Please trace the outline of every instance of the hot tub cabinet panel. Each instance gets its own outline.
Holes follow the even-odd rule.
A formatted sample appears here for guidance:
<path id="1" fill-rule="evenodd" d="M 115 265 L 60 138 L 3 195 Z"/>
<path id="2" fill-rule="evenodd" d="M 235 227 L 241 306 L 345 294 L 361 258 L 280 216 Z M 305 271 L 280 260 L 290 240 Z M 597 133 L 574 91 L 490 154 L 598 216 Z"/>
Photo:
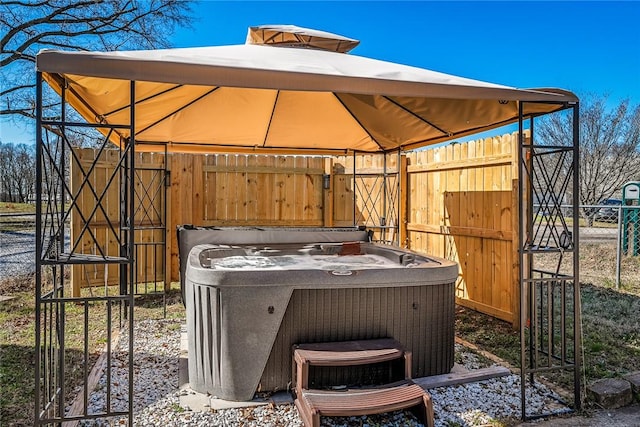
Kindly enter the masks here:
<path id="1" fill-rule="evenodd" d="M 412 353 L 412 378 L 449 373 L 454 364 L 454 283 L 425 286 L 421 285 L 396 287 L 334 289 L 298 289 L 294 290 L 278 332 L 259 384 L 261 390 L 283 390 L 290 386 L 291 376 L 291 347 L 296 343 L 326 342 L 393 337 Z M 326 372 L 334 377 L 341 372 Z"/>
<path id="2" fill-rule="evenodd" d="M 209 393 L 222 399 L 244 401 L 252 399 L 282 319 L 293 288 L 285 286 L 274 289 L 266 287 L 219 288 L 212 286 L 193 284 L 187 281 L 186 295 L 188 342 L 188 365 L 190 386 L 195 390 L 202 393 Z M 291 364 L 288 368 L 290 376 Z"/>
<path id="3" fill-rule="evenodd" d="M 233 247 L 218 245 L 196 245 L 190 252 L 186 269 L 185 292 L 189 346 L 189 382 L 194 390 L 230 400 L 251 400 L 256 391 L 272 391 L 286 389 L 291 385 L 292 345 L 298 343 L 393 337 L 413 353 L 412 375 L 416 377 L 446 373 L 452 368 L 454 352 L 454 284 L 458 270 L 455 263 L 441 259 L 429 258 L 396 248 L 361 242 L 357 247 L 363 256 L 362 269 L 332 263 L 341 245 L 273 245 L 264 251 L 254 247 Z M 329 253 L 328 263 L 318 269 L 300 270 L 291 262 L 297 252 L 307 261 L 311 255 Z M 235 257 L 252 259 L 259 256 L 257 263 L 268 263 L 252 271 L 238 266 Z M 390 261 L 393 266 L 378 267 L 366 265 L 366 255 L 373 255 L 373 263 Z M 270 265 L 272 260 L 284 262 L 283 266 Z M 218 256 L 225 257 L 230 261 L 221 260 Z"/>

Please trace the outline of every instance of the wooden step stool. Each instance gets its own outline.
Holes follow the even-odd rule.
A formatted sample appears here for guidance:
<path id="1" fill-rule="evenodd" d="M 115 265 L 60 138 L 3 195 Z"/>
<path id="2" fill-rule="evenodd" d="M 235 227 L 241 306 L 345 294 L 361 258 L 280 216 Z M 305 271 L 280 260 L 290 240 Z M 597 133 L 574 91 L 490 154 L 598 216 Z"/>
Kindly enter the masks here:
<path id="1" fill-rule="evenodd" d="M 411 380 L 411 353 L 404 350 L 401 344 L 392 339 L 366 340 L 294 345 L 294 376 L 296 396 L 295 404 L 306 427 L 320 427 L 320 416 L 357 416 L 383 413 L 403 409 L 412 409 L 423 423 L 429 427 L 434 427 L 433 405 L 429 394 Z M 355 366 L 404 359 L 405 380 L 381 386 L 336 391 L 332 390 L 309 390 L 309 366 Z"/>

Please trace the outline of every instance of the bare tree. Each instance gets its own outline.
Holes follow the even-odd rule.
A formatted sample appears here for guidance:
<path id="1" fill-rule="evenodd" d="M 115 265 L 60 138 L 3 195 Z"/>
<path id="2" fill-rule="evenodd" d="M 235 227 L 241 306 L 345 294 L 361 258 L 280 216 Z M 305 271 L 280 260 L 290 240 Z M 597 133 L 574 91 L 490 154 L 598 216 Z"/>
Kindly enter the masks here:
<path id="1" fill-rule="evenodd" d="M 7 0 L 0 3 L 0 66 L 3 83 L 0 92 L 0 115 L 18 119 L 33 119 L 35 115 L 34 89 L 35 85 L 34 63 L 38 50 L 49 48 L 68 50 L 106 50 L 147 49 L 168 47 L 170 35 L 177 26 L 190 26 L 191 18 L 190 2 L 181 0 Z"/>
<path id="2" fill-rule="evenodd" d="M 0 143 L 0 201 L 7 202 L 13 201 L 13 189 L 9 182 L 10 176 L 8 165 L 13 161 L 13 144 L 4 144 Z"/>
<path id="3" fill-rule="evenodd" d="M 607 96 L 591 96 L 582 101 L 580 105 L 580 159 L 579 200 L 582 205 L 594 205 L 615 195 L 625 182 L 640 179 L 640 105 L 631 106 L 626 99 L 613 108 L 607 108 Z M 566 145 L 571 143 L 572 119 L 569 114 L 554 114 L 543 118 L 536 129 L 537 138 L 550 145 Z M 584 211 L 588 219 L 596 212 L 592 209 Z"/>
<path id="4" fill-rule="evenodd" d="M 32 200 L 34 195 L 36 178 L 35 173 L 35 154 L 34 147 L 23 144 L 16 145 L 12 144 L 4 144 L 0 143 L 0 201 L 11 202 L 26 203 Z"/>

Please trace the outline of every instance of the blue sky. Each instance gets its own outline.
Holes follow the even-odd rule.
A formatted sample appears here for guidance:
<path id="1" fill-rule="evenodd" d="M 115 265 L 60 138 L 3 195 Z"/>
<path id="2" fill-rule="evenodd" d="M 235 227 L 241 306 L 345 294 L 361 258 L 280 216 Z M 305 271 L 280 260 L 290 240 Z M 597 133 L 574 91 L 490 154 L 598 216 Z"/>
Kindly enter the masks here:
<path id="1" fill-rule="evenodd" d="M 479 2 L 365 2 L 227 2 L 205 1 L 198 6 L 198 20 L 193 31 L 183 30 L 173 38 L 177 47 L 231 44 L 244 43 L 248 26 L 266 24 L 290 24 L 333 32 L 362 41 L 353 54 L 432 69 L 438 71 L 518 87 L 559 87 L 571 90 L 580 95 L 588 92 L 607 93 L 617 100 L 627 97 L 640 103 L 640 2 Z"/>
<path id="2" fill-rule="evenodd" d="M 416 66 L 456 75 L 522 88 L 557 87 L 571 90 L 579 96 L 608 94 L 611 106 L 628 97 L 634 105 L 640 103 L 640 31 L 636 30 L 640 22 L 640 2 L 545 1 L 541 2 L 507 1 L 392 2 L 380 1 L 272 2 L 244 2 L 202 1 L 193 8 L 197 19 L 192 29 L 182 29 L 172 37 L 174 47 L 188 47 L 244 43 L 248 26 L 267 24 L 290 24 L 332 32 L 360 40 L 360 44 L 352 54 Z M 30 132 L 14 128 L 3 120 L 0 131 L 0 142 L 29 142 Z"/>

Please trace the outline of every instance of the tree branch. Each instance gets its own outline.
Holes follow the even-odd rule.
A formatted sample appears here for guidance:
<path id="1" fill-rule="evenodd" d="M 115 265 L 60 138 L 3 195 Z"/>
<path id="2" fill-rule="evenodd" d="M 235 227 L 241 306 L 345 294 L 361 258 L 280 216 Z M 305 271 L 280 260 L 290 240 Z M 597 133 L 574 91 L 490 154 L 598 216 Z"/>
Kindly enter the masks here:
<path id="1" fill-rule="evenodd" d="M 4 79 L 0 94 L 4 109 L 0 111 L 3 116 L 13 115 L 17 118 L 33 118 L 33 87 L 33 66 L 38 48 L 47 47 L 76 50 L 94 50 L 103 48 L 108 51 L 120 48 L 147 49 L 167 46 L 166 38 L 176 25 L 190 23 L 190 0 L 80 0 L 72 2 L 65 0 L 7 0 L 0 3 L 0 62 Z"/>
<path id="2" fill-rule="evenodd" d="M 7 1 L 3 2 L 3 5 L 8 6 L 13 6 L 34 7 L 38 7 L 46 5 L 49 2 L 47 1 L 46 0 L 38 3 L 31 2 L 11 1 Z"/>
<path id="3" fill-rule="evenodd" d="M 54 9 L 51 13 L 45 16 L 25 22 L 12 28 L 7 34 L 0 39 L 0 50 L 17 34 L 27 29 L 40 24 L 45 24 L 58 15 L 66 12 L 67 10 L 84 8 L 86 6 L 90 6 L 96 2 L 90 1 L 78 2 L 72 2 L 65 6 Z M 31 7 L 28 3 L 25 7 Z"/>
<path id="4" fill-rule="evenodd" d="M 27 109 L 1 109 L 0 111 L 0 115 L 17 115 L 25 117 L 32 119 L 35 118 L 35 114 L 32 112 L 28 112 L 31 110 Z"/>
<path id="5" fill-rule="evenodd" d="M 136 34 L 151 43 L 155 38 L 151 36 L 151 33 L 146 33 L 136 29 L 134 25 L 145 20 L 144 19 L 160 12 L 165 7 L 163 2 L 159 7 L 147 11 L 133 17 L 129 20 L 117 26 L 116 21 L 121 17 L 136 10 L 135 8 L 129 9 L 124 9 L 105 17 L 95 18 L 89 18 L 70 20 L 53 20 L 54 22 L 65 23 L 65 25 L 83 23 L 89 24 L 98 21 L 101 25 L 89 25 L 89 28 L 79 31 L 69 31 L 62 29 L 55 31 L 42 32 L 29 38 L 17 48 L 10 51 L 6 51 L 2 48 L 2 53 L 10 53 L 10 55 L 0 61 L 0 66 L 5 66 L 19 59 L 28 59 L 35 62 L 35 57 L 31 56 L 25 56 L 24 52 L 28 47 L 37 43 L 61 47 L 76 48 L 79 46 L 66 43 L 56 42 L 43 39 L 47 38 L 60 37 L 74 38 L 89 35 L 100 37 L 109 34 L 120 32 Z"/>
<path id="6" fill-rule="evenodd" d="M 25 89 L 31 89 L 35 88 L 36 84 L 32 84 L 28 85 L 23 85 L 17 86 L 4 90 L 0 93 L 0 97 L 5 96 L 17 91 Z"/>

